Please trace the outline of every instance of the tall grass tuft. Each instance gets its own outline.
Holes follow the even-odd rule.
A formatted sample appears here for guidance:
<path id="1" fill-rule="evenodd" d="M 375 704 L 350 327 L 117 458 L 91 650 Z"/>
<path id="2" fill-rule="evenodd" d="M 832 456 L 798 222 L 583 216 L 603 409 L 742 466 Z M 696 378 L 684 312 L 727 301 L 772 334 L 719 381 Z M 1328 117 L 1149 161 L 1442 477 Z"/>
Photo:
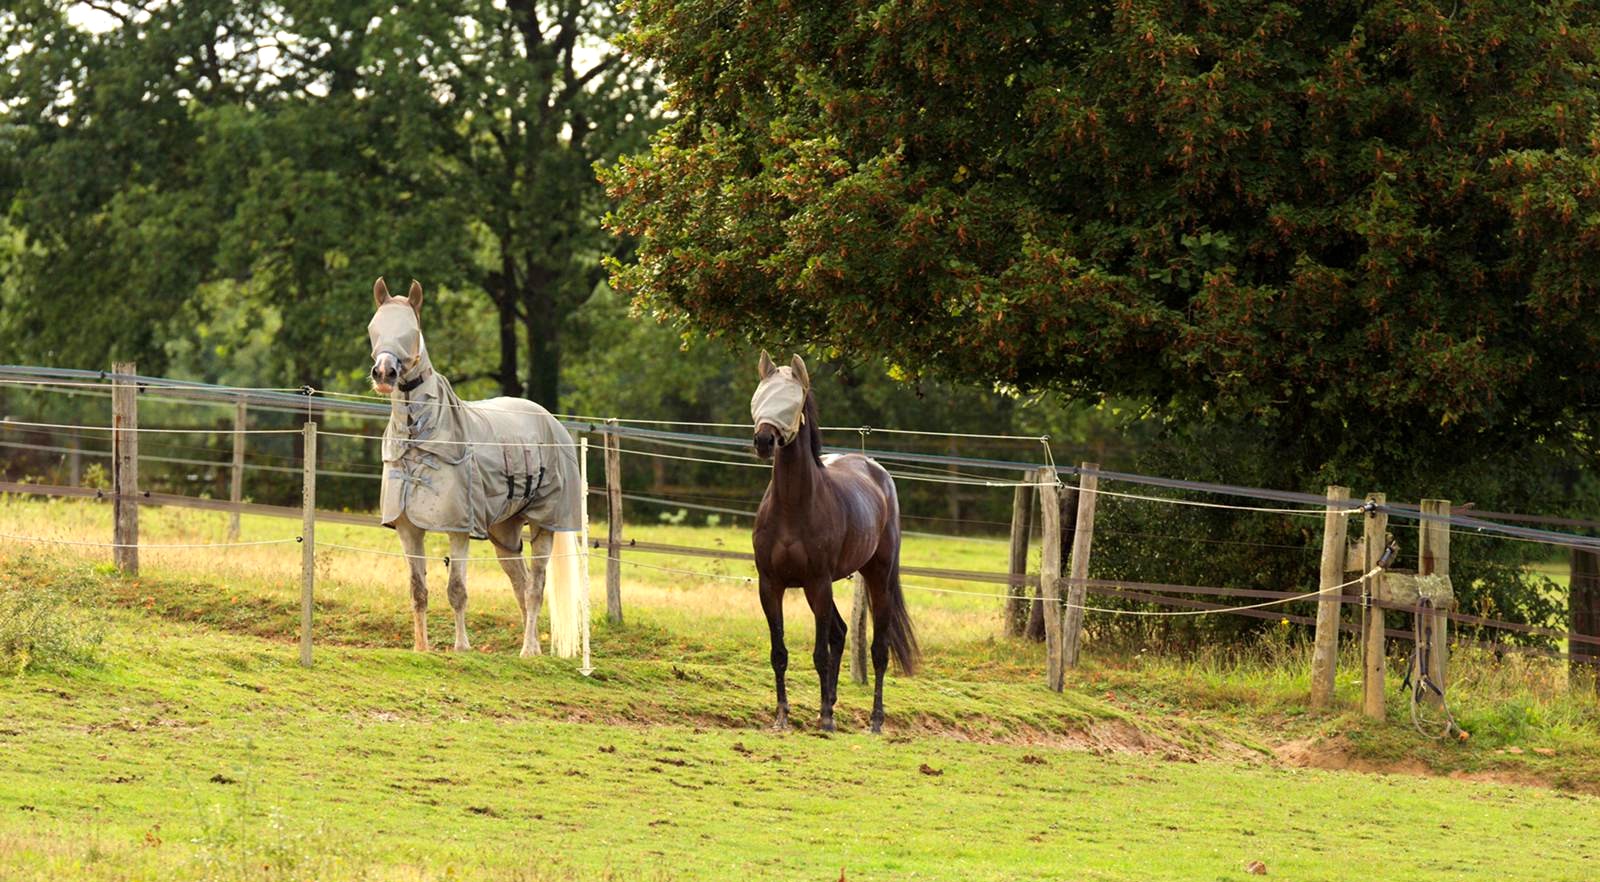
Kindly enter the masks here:
<path id="1" fill-rule="evenodd" d="M 67 579 L 56 573 L 45 576 L 43 562 L 27 552 L 13 559 L 0 577 L 0 671 L 15 677 L 30 671 L 66 671 L 74 667 L 97 665 L 105 628 L 98 579 L 86 571 L 74 571 Z"/>

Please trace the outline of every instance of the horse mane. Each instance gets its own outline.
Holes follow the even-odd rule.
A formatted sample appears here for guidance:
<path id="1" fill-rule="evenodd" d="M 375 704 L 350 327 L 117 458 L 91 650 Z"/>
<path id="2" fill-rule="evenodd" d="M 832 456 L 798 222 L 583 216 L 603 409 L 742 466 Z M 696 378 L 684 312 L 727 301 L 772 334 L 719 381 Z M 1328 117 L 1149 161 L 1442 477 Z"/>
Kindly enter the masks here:
<path id="1" fill-rule="evenodd" d="M 802 429 L 810 443 L 810 451 L 812 458 L 819 469 L 824 468 L 821 457 L 822 439 L 820 427 L 820 421 L 814 393 L 808 388 L 803 407 L 804 419 Z"/>

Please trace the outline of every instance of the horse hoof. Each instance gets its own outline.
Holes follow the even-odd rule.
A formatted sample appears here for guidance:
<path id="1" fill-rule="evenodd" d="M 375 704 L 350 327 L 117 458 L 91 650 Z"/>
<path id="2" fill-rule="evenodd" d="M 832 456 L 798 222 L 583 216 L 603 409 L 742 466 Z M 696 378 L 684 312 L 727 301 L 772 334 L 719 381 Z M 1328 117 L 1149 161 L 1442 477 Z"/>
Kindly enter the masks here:
<path id="1" fill-rule="evenodd" d="M 787 731 L 790 727 L 786 712 L 780 711 L 769 728 L 770 731 Z"/>
<path id="2" fill-rule="evenodd" d="M 536 647 L 523 647 L 520 653 L 520 657 L 525 658 L 530 658 L 539 656 L 542 654 L 539 647 L 535 646 Z"/>
<path id="3" fill-rule="evenodd" d="M 870 733 L 874 735 L 881 735 L 882 726 L 881 722 L 875 721 L 871 724 Z"/>
<path id="4" fill-rule="evenodd" d="M 825 732 L 832 732 L 836 731 L 835 721 L 830 717 L 821 719 L 818 726 L 819 730 Z"/>

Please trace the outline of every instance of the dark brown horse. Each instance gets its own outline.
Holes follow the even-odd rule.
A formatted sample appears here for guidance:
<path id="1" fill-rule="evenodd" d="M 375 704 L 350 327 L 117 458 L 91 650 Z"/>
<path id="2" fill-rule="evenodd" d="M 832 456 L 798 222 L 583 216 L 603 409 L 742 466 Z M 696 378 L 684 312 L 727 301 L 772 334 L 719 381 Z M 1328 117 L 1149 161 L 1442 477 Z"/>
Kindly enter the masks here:
<path id="1" fill-rule="evenodd" d="M 816 619 L 816 640 L 813 657 L 820 681 L 820 729 L 835 729 L 833 713 L 847 626 L 834 603 L 831 584 L 859 572 L 864 578 L 873 624 L 871 654 L 876 678 L 871 730 L 880 733 L 883 720 L 883 681 L 890 651 L 903 671 L 913 673 L 919 652 L 899 581 L 900 527 L 896 489 L 888 472 L 875 461 L 858 454 L 821 456 L 821 439 L 816 406 L 804 361 L 796 354 L 789 366 L 778 368 L 764 351 L 759 366 L 761 382 L 752 401 L 755 452 L 774 461 L 773 474 L 756 518 L 753 539 L 761 602 L 769 625 L 777 701 L 774 729 L 788 727 L 785 675 L 788 655 L 783 632 L 783 592 L 790 587 L 802 588 Z"/>

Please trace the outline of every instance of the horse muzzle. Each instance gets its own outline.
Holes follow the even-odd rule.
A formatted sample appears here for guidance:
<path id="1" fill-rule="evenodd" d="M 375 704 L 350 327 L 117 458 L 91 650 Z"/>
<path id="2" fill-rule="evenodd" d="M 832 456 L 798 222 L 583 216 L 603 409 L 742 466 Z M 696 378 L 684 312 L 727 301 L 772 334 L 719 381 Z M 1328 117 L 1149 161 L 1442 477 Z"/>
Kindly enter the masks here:
<path id="1" fill-rule="evenodd" d="M 389 394 L 393 392 L 399 375 L 399 364 L 395 356 L 389 353 L 380 353 L 375 359 L 370 375 L 374 389 L 381 394 Z"/>
<path id="2" fill-rule="evenodd" d="M 781 438 L 777 429 L 769 424 L 763 423 L 757 427 L 753 441 L 754 449 L 758 457 L 763 460 L 771 459 L 776 449 L 782 445 Z"/>

